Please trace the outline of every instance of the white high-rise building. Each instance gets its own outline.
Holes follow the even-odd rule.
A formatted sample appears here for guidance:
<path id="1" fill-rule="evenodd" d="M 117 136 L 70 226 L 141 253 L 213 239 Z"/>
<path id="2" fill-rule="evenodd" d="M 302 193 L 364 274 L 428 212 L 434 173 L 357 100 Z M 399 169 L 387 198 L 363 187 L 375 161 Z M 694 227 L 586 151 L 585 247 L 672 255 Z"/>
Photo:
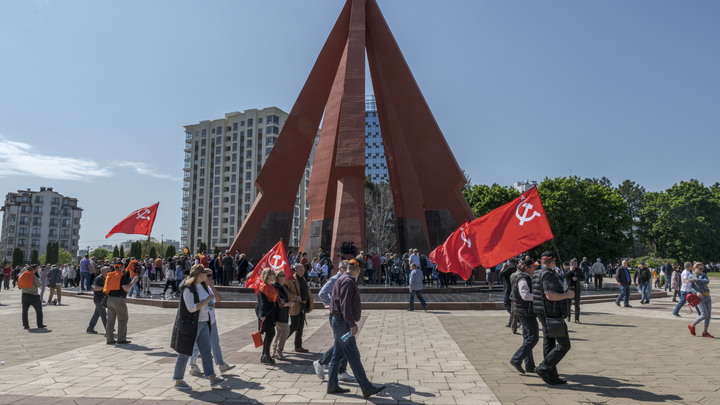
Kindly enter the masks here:
<path id="1" fill-rule="evenodd" d="M 261 110 L 251 109 L 240 112 L 228 113 L 222 118 L 185 126 L 185 150 L 182 210 L 181 219 L 181 249 L 186 247 L 194 254 L 201 242 L 206 244 L 208 251 L 212 251 L 216 246 L 223 250 L 230 246 L 256 198 L 258 192 L 254 182 L 271 151 L 289 114 L 276 107 L 270 107 Z M 313 151 L 298 191 L 289 246 L 297 246 L 304 226 L 308 208 L 305 196 L 314 158 Z"/>
<path id="2" fill-rule="evenodd" d="M 11 262 L 14 248 L 19 248 L 23 251 L 26 262 L 30 260 L 32 249 L 37 250 L 39 256 L 45 254 L 47 242 L 59 242 L 59 247 L 76 257 L 78 253 L 80 222 L 83 210 L 77 205 L 77 199 L 65 196 L 53 191 L 53 187 L 40 187 L 40 191 L 21 190 L 7 194 L 4 204 L 0 209 L 3 213 L 2 228 L 0 234 L 0 256 Z"/>
<path id="3" fill-rule="evenodd" d="M 377 108 L 374 95 L 366 96 L 365 107 L 365 157 L 366 165 L 365 174 L 373 183 L 389 182 L 389 176 L 383 143 L 377 113 Z"/>

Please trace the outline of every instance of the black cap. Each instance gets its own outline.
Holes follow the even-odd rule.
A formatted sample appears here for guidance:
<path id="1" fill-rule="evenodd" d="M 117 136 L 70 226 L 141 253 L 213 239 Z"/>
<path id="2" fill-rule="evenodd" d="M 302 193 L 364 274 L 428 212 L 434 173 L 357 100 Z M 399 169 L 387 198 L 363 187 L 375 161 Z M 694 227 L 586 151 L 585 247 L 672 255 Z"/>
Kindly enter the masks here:
<path id="1" fill-rule="evenodd" d="M 521 265 L 525 267 L 529 267 L 534 265 L 534 262 L 532 260 L 528 259 L 527 260 L 523 260 L 521 263 Z"/>
<path id="2" fill-rule="evenodd" d="M 541 258 L 556 258 L 554 252 L 548 251 L 546 251 L 542 253 Z"/>

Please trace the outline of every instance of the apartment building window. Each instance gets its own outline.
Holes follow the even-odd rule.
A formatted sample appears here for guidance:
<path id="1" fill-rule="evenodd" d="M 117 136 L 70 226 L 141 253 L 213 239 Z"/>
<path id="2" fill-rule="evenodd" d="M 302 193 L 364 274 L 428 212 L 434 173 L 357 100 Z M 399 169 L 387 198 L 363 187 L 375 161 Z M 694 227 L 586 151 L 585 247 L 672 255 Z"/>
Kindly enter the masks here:
<path id="1" fill-rule="evenodd" d="M 273 148 L 270 147 L 266 148 L 266 151 L 265 156 L 269 156 L 270 153 L 272 149 Z"/>
<path id="2" fill-rule="evenodd" d="M 215 187 L 214 190 L 214 194 L 216 194 L 216 195 L 220 193 L 220 189 L 219 187 Z"/>
<path id="3" fill-rule="evenodd" d="M 236 176 L 234 173 L 231 178 L 231 182 L 236 182 Z"/>
<path id="4" fill-rule="evenodd" d="M 51 237 L 57 237 L 57 230 L 55 229 L 50 229 L 49 232 L 48 236 Z"/>
<path id="5" fill-rule="evenodd" d="M 31 242 L 31 247 L 39 247 L 39 240 L 37 239 L 32 239 Z"/>
<path id="6" fill-rule="evenodd" d="M 199 131 L 195 131 L 195 136 L 199 136 L 200 132 Z"/>
<path id="7" fill-rule="evenodd" d="M 213 203 L 214 205 L 218 205 L 219 203 L 219 197 L 214 197 Z"/>
<path id="8" fill-rule="evenodd" d="M 201 148 L 200 155 L 202 157 L 204 157 L 206 154 L 206 150 L 204 147 L 202 150 Z"/>
<path id="9" fill-rule="evenodd" d="M 207 133 L 207 130 L 206 129 L 202 129 L 202 137 L 206 137 Z"/>
<path id="10" fill-rule="evenodd" d="M 218 155 L 215 159 L 215 165 L 219 165 L 221 161 L 221 157 L 219 156 Z"/>
<path id="11" fill-rule="evenodd" d="M 23 216 L 24 217 L 20 217 L 20 223 L 21 225 L 25 225 L 29 224 L 29 217 Z"/>
<path id="12" fill-rule="evenodd" d="M 202 139 L 201 141 L 201 145 L 200 146 L 204 148 L 205 146 L 206 148 L 206 139 Z"/>
<path id="13" fill-rule="evenodd" d="M 237 143 L 233 143 L 232 147 L 232 151 L 237 151 Z"/>
<path id="14" fill-rule="evenodd" d="M 252 167 L 252 163 L 251 161 L 247 161 L 246 164 L 246 170 L 250 170 Z"/>
<path id="15" fill-rule="evenodd" d="M 33 228 L 32 231 L 32 236 L 40 236 L 41 230 L 40 228 Z"/>
<path id="16" fill-rule="evenodd" d="M 213 228 L 212 232 L 212 236 L 218 236 L 218 230 L 217 228 Z M 217 239 L 216 241 L 215 239 L 213 244 L 217 244 Z"/>
<path id="17" fill-rule="evenodd" d="M 251 180 L 251 172 L 246 172 L 245 179 L 247 180 Z"/>
<path id="18" fill-rule="evenodd" d="M 261 136 L 263 134 L 262 129 L 263 128 L 258 128 L 257 132 L 258 136 Z"/>
<path id="19" fill-rule="evenodd" d="M 215 169 L 215 175 L 219 175 L 220 173 L 220 166 L 216 166 Z"/>
<path id="20" fill-rule="evenodd" d="M 70 209 L 66 208 L 64 209 L 63 210 L 63 215 L 66 216 L 70 216 Z"/>
<path id="21" fill-rule="evenodd" d="M 230 198 L 230 202 L 231 204 L 235 204 L 235 195 L 232 195 Z"/>
<path id="22" fill-rule="evenodd" d="M 274 134 L 278 134 L 279 132 L 279 128 L 276 126 L 270 126 L 266 127 L 266 135 Z"/>
<path id="23" fill-rule="evenodd" d="M 58 197 L 52 197 L 51 200 L 51 204 L 55 205 L 59 205 L 60 203 L 60 201 Z"/>
<path id="24" fill-rule="evenodd" d="M 231 170 L 232 172 L 236 172 L 237 170 L 237 164 L 232 164 L 231 166 Z"/>
<path id="25" fill-rule="evenodd" d="M 218 226 L 218 221 L 219 219 L 217 218 L 213 218 L 213 226 Z"/>
<path id="26" fill-rule="evenodd" d="M 203 206 L 204 199 L 202 198 L 201 197 L 198 201 L 198 206 L 201 207 Z"/>
<path id="27" fill-rule="evenodd" d="M 218 134 L 222 134 L 222 131 L 223 127 L 221 126 L 219 127 L 217 127 L 217 129 L 216 133 Z M 217 138 L 219 139 L 221 138 Z M 219 140 L 218 141 L 219 144 Z"/>
<path id="28" fill-rule="evenodd" d="M 249 183 L 245 183 L 245 191 L 250 191 L 251 187 L 251 184 Z"/>
<path id="29" fill-rule="evenodd" d="M 24 227 L 20 227 L 18 231 L 18 235 L 21 236 L 27 236 L 28 234 L 28 229 Z"/>
<path id="30" fill-rule="evenodd" d="M 197 225 L 198 227 L 202 227 L 202 218 L 198 219 Z"/>
<path id="31" fill-rule="evenodd" d="M 211 129 L 211 133 L 214 134 L 215 134 L 215 129 L 213 129 L 215 128 Z"/>
<path id="32" fill-rule="evenodd" d="M 262 124 L 263 122 L 263 118 L 261 117 L 259 118 L 258 119 L 258 124 Z"/>
<path id="33" fill-rule="evenodd" d="M 43 203 L 43 196 L 35 196 L 35 203 Z"/>
<path id="34" fill-rule="evenodd" d="M 248 129 L 247 132 L 247 136 L 248 138 L 252 137 L 253 133 L 253 130 L 252 129 Z"/>
<path id="35" fill-rule="evenodd" d="M 245 126 L 245 121 L 240 121 L 240 126 Z"/>
<path id="36" fill-rule="evenodd" d="M 233 153 L 231 157 L 232 162 L 236 162 L 237 160 L 237 153 Z"/>
<path id="37" fill-rule="evenodd" d="M 219 185 L 220 181 L 220 177 L 216 177 L 214 181 L 215 185 Z"/>
<path id="38" fill-rule="evenodd" d="M 40 217 L 35 217 L 37 218 L 33 218 L 33 225 L 42 225 L 42 218 Z"/>
<path id="39" fill-rule="evenodd" d="M 233 131 L 237 131 L 238 127 L 238 123 L 236 122 L 234 123 L 233 124 Z"/>
<path id="40" fill-rule="evenodd" d="M 199 191 L 199 196 L 202 197 L 204 196 L 204 189 L 201 188 Z"/>
<path id="41" fill-rule="evenodd" d="M 267 137 L 266 140 L 266 145 L 274 145 L 276 141 L 277 138 L 273 137 Z"/>
<path id="42" fill-rule="evenodd" d="M 266 117 L 266 124 L 279 124 L 279 117 L 275 115 L 270 115 Z"/>
<path id="43" fill-rule="evenodd" d="M 205 158 L 201 158 L 200 161 L 200 166 L 203 167 L 205 166 Z"/>
<path id="44" fill-rule="evenodd" d="M 233 133 L 233 142 L 236 142 L 237 141 L 238 135 L 237 133 Z"/>
<path id="45" fill-rule="evenodd" d="M 251 194 L 247 193 L 245 195 L 245 202 L 250 202 L 250 195 Z"/>
<path id="46" fill-rule="evenodd" d="M 246 159 L 251 159 L 252 157 L 252 152 L 251 150 L 247 150 L 246 153 Z"/>
<path id="47" fill-rule="evenodd" d="M 250 205 L 249 204 L 245 204 L 245 212 L 248 213 L 249 213 L 250 209 Z"/>
<path id="48" fill-rule="evenodd" d="M 30 213 L 30 206 L 26 205 L 22 205 L 21 208 L 20 212 L 23 213 Z"/>
<path id="49" fill-rule="evenodd" d="M 248 127 L 252 127 L 253 125 L 253 119 L 248 119 L 247 121 L 247 125 Z"/>
<path id="50" fill-rule="evenodd" d="M 70 236 L 69 230 L 67 229 L 63 229 L 61 232 L 61 237 L 62 237 L 66 238 Z"/>
<path id="51" fill-rule="evenodd" d="M 59 215 L 59 208 L 57 207 L 51 207 L 51 215 Z"/>
<path id="52" fill-rule="evenodd" d="M 219 145 L 220 145 L 222 141 L 222 137 L 220 136 L 219 135 L 216 139 L 216 144 Z M 219 149 L 218 147 L 218 151 L 219 153 Z M 218 133 L 220 133 L 219 131 Z"/>

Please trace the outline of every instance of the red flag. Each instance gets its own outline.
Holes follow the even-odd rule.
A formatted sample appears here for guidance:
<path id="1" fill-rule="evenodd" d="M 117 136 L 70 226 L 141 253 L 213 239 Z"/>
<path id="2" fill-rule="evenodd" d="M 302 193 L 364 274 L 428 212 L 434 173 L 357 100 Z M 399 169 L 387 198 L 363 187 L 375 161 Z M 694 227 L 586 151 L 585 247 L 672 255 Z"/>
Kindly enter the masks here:
<path id="1" fill-rule="evenodd" d="M 437 264 L 439 271 L 449 273 L 451 272 L 460 275 L 464 280 L 468 280 L 472 274 L 473 269 L 481 265 L 480 264 L 471 248 L 472 242 L 466 235 L 467 221 L 464 224 L 450 235 L 444 244 L 437 247 L 429 256 L 430 260 Z"/>
<path id="2" fill-rule="evenodd" d="M 554 238 L 551 230 L 536 187 L 534 187 L 516 199 L 471 222 L 466 229 L 467 236 L 472 240 L 472 248 L 483 267 L 489 268 Z"/>
<path id="3" fill-rule="evenodd" d="M 155 219 L 159 202 L 148 207 L 140 208 L 129 215 L 112 228 L 112 230 L 105 236 L 107 238 L 116 233 L 150 235 Z"/>
<path id="4" fill-rule="evenodd" d="M 260 275 L 265 268 L 269 267 L 276 271 L 276 270 L 283 269 L 287 277 L 286 280 L 293 280 L 293 277 L 289 263 L 287 261 L 287 254 L 282 240 L 280 240 L 260 261 L 254 268 L 253 271 L 246 281 L 245 287 L 253 287 L 257 296 L 260 283 L 261 283 Z"/>

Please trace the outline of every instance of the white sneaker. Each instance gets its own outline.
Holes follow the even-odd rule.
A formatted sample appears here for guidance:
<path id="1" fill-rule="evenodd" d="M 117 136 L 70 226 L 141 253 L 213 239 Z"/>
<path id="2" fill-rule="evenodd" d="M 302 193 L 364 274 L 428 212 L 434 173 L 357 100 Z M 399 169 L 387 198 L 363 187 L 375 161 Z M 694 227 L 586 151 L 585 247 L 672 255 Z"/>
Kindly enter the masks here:
<path id="1" fill-rule="evenodd" d="M 211 388 L 222 388 L 222 384 L 226 383 L 228 381 L 225 379 L 217 376 L 211 384 Z"/>
<path id="2" fill-rule="evenodd" d="M 204 373 L 202 372 L 201 371 L 197 365 L 193 365 L 190 367 L 189 374 L 198 377 L 204 377 Z"/>
<path id="3" fill-rule="evenodd" d="M 320 379 L 323 380 L 325 379 L 325 372 L 323 367 L 320 363 L 319 360 L 317 360 L 313 362 L 313 364 L 316 376 Z"/>
<path id="4" fill-rule="evenodd" d="M 356 380 L 354 377 L 346 372 L 342 373 L 341 372 L 338 376 L 339 381 L 346 382 L 355 382 Z"/>
<path id="5" fill-rule="evenodd" d="M 236 367 L 235 365 L 228 365 L 227 363 L 223 363 L 217 367 L 219 368 L 219 369 L 221 373 L 224 373 Z"/>

